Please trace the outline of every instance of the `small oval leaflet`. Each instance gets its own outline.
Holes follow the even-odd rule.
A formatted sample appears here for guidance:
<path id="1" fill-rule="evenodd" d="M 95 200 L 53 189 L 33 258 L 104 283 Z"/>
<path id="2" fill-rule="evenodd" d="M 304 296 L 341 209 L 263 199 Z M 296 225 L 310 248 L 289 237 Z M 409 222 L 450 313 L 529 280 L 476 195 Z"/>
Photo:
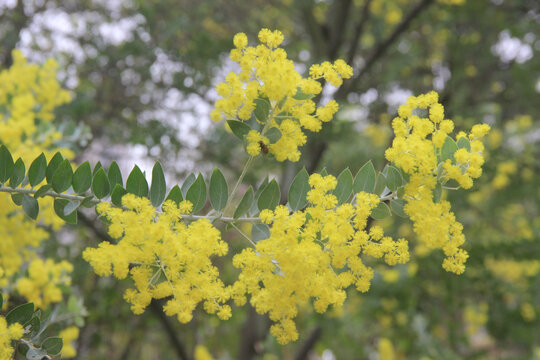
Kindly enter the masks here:
<path id="1" fill-rule="evenodd" d="M 140 169 L 136 164 L 128 177 L 126 184 L 126 189 L 128 192 L 140 197 L 146 197 L 148 194 L 148 184 L 144 175 Z"/>
<path id="2" fill-rule="evenodd" d="M 86 161 L 78 167 L 76 171 L 74 172 L 73 177 L 72 186 L 74 191 L 79 194 L 83 193 L 90 189 L 92 181 L 92 173 L 90 165 L 88 161 Z"/>
<path id="3" fill-rule="evenodd" d="M 355 194 L 356 194 L 362 191 L 369 192 L 369 193 L 373 192 L 376 180 L 376 174 L 374 166 L 370 160 L 360 168 L 355 177 L 353 185 L 353 190 Z"/>
<path id="4" fill-rule="evenodd" d="M 150 198 L 151 202 L 154 207 L 159 207 L 165 199 L 166 191 L 166 182 L 163 170 L 161 164 L 158 162 L 156 162 L 153 168 L 152 173 L 152 180 L 150 190 Z"/>
<path id="5" fill-rule="evenodd" d="M 347 168 L 341 172 L 337 179 L 337 185 L 333 192 L 336 197 L 338 201 L 338 205 L 342 204 L 347 201 L 350 196 L 352 192 L 353 186 L 353 179 L 351 171 Z"/>
<path id="6" fill-rule="evenodd" d="M 189 189 L 186 194 L 186 200 L 190 201 L 193 205 L 193 209 L 192 212 L 195 213 L 202 209 L 206 202 L 207 197 L 206 184 L 201 173 L 193 183 Z"/>
<path id="7" fill-rule="evenodd" d="M 108 195 L 110 191 L 110 186 L 109 181 L 105 172 L 103 168 L 100 168 L 96 173 L 93 179 L 92 186 L 92 190 L 94 194 L 98 199 L 102 199 Z"/>
<path id="8" fill-rule="evenodd" d="M 217 168 L 215 168 L 211 176 L 209 187 L 209 193 L 210 203 L 212 204 L 213 208 L 219 211 L 223 210 L 227 204 L 228 200 L 228 188 L 226 180 L 222 172 Z"/>
<path id="9" fill-rule="evenodd" d="M 58 166 L 52 178 L 52 186 L 55 191 L 59 193 L 66 191 L 71 185 L 72 181 L 73 172 L 69 160 L 65 159 Z"/>
<path id="10" fill-rule="evenodd" d="M 28 171 L 28 177 L 30 185 L 34 187 L 38 185 L 42 182 L 46 175 L 47 164 L 45 156 L 42 152 L 31 164 Z"/>
<path id="11" fill-rule="evenodd" d="M 292 182 L 289 189 L 288 196 L 288 201 L 290 206 L 293 211 L 297 211 L 304 208 L 307 204 L 307 193 L 310 189 L 309 182 L 309 176 L 307 170 L 304 168 L 302 168 L 295 177 Z"/>
<path id="12" fill-rule="evenodd" d="M 258 209 L 261 211 L 267 209 L 274 210 L 279 203 L 280 199 L 280 190 L 278 184 L 274 178 L 264 189 L 261 193 L 257 201 Z"/>
<path id="13" fill-rule="evenodd" d="M 247 213 L 251 206 L 253 202 L 254 198 L 254 192 L 252 186 L 249 186 L 236 209 L 233 216 L 236 220 L 237 219 L 246 213 Z"/>

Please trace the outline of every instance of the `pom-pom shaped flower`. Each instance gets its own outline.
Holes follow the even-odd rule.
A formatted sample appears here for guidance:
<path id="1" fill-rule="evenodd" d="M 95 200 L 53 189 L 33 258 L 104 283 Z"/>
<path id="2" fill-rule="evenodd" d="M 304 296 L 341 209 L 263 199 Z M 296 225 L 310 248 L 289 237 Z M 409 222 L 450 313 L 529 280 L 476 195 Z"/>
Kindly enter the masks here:
<path id="1" fill-rule="evenodd" d="M 314 132 L 321 131 L 322 123 L 330 121 L 339 108 L 335 101 L 330 101 L 324 106 L 317 107 L 312 98 L 323 90 L 319 80 L 323 79 L 334 86 L 340 86 L 343 80 L 352 77 L 352 68 L 342 60 L 337 60 L 333 63 L 325 62 L 319 65 L 313 65 L 310 69 L 308 78 L 303 78 L 296 69 L 294 62 L 288 59 L 285 51 L 278 47 L 284 39 L 281 32 L 262 29 L 258 36 L 261 44 L 255 47 L 247 46 L 247 36 L 242 33 L 237 34 L 233 40 L 235 47 L 230 54 L 231 59 L 240 65 L 240 73 L 229 73 L 224 82 L 217 85 L 216 89 L 220 99 L 216 101 L 215 108 L 210 115 L 214 121 L 226 120 L 250 121 L 252 129 L 248 135 L 247 151 L 252 157 L 261 153 L 259 140 L 268 147 L 268 151 L 279 161 L 298 161 L 300 156 L 299 148 L 306 143 L 305 129 Z M 264 142 L 265 137 L 270 142 Z"/>
<path id="2" fill-rule="evenodd" d="M 136 287 L 126 290 L 124 297 L 130 304 L 134 313 L 141 314 L 152 299 L 169 298 L 164 307 L 165 313 L 170 316 L 175 315 L 181 323 L 190 322 L 195 307 L 202 301 L 207 313 L 216 313 L 222 319 L 228 319 L 231 315 L 230 307 L 223 304 L 230 298 L 229 291 L 219 278 L 219 271 L 212 263 L 210 257 L 215 255 L 222 256 L 228 252 L 228 245 L 221 240 L 220 232 L 205 218 L 187 224 L 182 221 L 182 215 L 191 209 L 191 203 L 187 201 L 181 202 L 178 207 L 171 199 L 162 205 L 163 212 L 156 215 L 155 209 L 147 198 L 140 198 L 128 193 L 121 199 L 125 209 L 111 207 L 109 203 L 100 203 L 96 210 L 111 222 L 109 233 L 112 237 L 119 240 L 117 244 L 101 243 L 98 248 L 89 248 L 84 251 L 83 256 L 100 276 L 107 276 L 112 274 L 119 279 L 125 278 L 130 275 Z"/>

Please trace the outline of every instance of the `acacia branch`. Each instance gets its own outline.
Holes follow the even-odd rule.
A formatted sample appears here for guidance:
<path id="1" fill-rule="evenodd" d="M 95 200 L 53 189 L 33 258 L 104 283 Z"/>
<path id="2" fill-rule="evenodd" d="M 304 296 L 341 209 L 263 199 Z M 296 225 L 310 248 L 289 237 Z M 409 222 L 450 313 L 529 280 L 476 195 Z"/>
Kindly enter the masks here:
<path id="1" fill-rule="evenodd" d="M 350 8 L 353 0 L 340 0 L 334 2 L 332 14 L 334 15 L 330 20 L 329 26 L 330 32 L 330 38 L 328 52 L 328 56 L 330 60 L 335 60 L 342 44 L 344 39 L 344 31 L 348 22 L 350 13 Z"/>
<path id="2" fill-rule="evenodd" d="M 295 360 L 302 360 L 307 359 L 307 357 L 319 339 L 322 333 L 322 328 L 318 325 L 310 334 L 306 341 L 303 344 L 298 351 L 295 357 Z"/>
<path id="3" fill-rule="evenodd" d="M 378 44 L 376 45 L 375 49 L 371 55 L 367 60 L 364 66 L 353 79 L 350 80 L 339 89 L 335 96 L 342 98 L 353 89 L 354 89 L 358 82 L 365 74 L 369 72 L 372 66 L 388 51 L 391 46 L 400 36 L 403 33 L 408 29 L 413 21 L 417 17 L 435 1 L 433 0 L 421 0 L 405 17 L 400 24 L 398 24 L 389 36 Z"/>
<path id="4" fill-rule="evenodd" d="M 351 42 L 351 46 L 350 46 L 347 58 L 347 63 L 352 65 L 358 47 L 360 38 L 363 32 L 368 19 L 369 19 L 369 10 L 372 0 L 366 0 L 362 10 L 361 16 L 359 21 L 355 27 L 353 38 Z"/>

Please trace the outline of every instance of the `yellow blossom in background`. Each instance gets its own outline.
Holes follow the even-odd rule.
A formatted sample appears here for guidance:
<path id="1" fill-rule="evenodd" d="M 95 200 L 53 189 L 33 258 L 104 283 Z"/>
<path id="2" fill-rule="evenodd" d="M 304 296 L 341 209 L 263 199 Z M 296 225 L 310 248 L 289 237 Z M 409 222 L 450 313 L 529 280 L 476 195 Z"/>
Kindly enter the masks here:
<path id="1" fill-rule="evenodd" d="M 13 53 L 13 64 L 10 68 L 0 71 L 0 113 L 4 120 L 0 122 L 0 143 L 9 148 L 14 160 L 20 157 L 27 165 L 43 152 L 49 161 L 56 151 L 60 151 L 64 157 L 69 159 L 73 157 L 73 152 L 69 149 L 55 146 L 56 141 L 60 140 L 62 135 L 51 124 L 54 117 L 54 109 L 70 100 L 70 94 L 61 87 L 56 78 L 57 63 L 51 59 L 41 66 L 28 63 L 20 51 L 16 50 Z M 8 279 L 21 270 L 26 262 L 33 260 L 36 256 L 35 250 L 49 234 L 35 222 L 27 218 L 19 207 L 14 204 L 7 193 L 1 193 L 0 198 L 0 256 L 0 287 L 8 286 Z M 64 222 L 55 215 L 50 199 L 38 198 L 40 210 L 38 221 L 57 230 Z M 44 294 L 34 293 L 34 298 L 42 298 Z"/>
<path id="2" fill-rule="evenodd" d="M 261 143 L 268 147 L 268 151 L 279 161 L 298 161 L 300 157 L 299 147 L 306 143 L 305 130 L 316 132 L 320 131 L 324 122 L 330 121 L 338 109 L 338 104 L 332 100 L 325 105 L 317 107 L 311 98 L 321 93 L 322 87 L 319 81 L 323 79 L 334 86 L 340 86 L 343 80 L 352 77 L 352 68 L 342 60 L 337 60 L 333 63 L 328 62 L 312 65 L 309 71 L 309 78 L 303 78 L 297 71 L 293 62 L 287 58 L 287 53 L 279 46 L 284 38 L 282 32 L 263 29 L 259 32 L 258 38 L 261 44 L 255 47 L 247 46 L 248 40 L 244 33 L 236 34 L 233 41 L 235 47 L 230 54 L 231 59 L 240 65 L 239 73 L 229 73 L 224 82 L 217 84 L 216 91 L 220 97 L 215 104 L 215 108 L 211 113 L 211 117 L 215 122 L 223 119 L 247 121 L 254 115 L 261 129 L 252 129 L 247 136 L 247 151 L 252 157 L 261 153 Z M 280 136 L 271 143 L 266 135 L 273 132 Z"/>
<path id="3" fill-rule="evenodd" d="M 79 336 L 79 328 L 71 326 L 59 332 L 58 336 L 62 338 L 63 342 L 63 345 L 61 353 L 62 358 L 74 358 L 77 354 L 76 350 L 74 346 L 75 341 Z"/>
<path id="4" fill-rule="evenodd" d="M 21 324 L 17 323 L 12 324 L 8 326 L 6 319 L 2 316 L 0 316 L 0 360 L 9 360 L 13 359 L 14 350 L 11 345 L 11 341 L 20 339 L 24 335 L 24 330 Z"/>
<path id="5" fill-rule="evenodd" d="M 16 284 L 17 291 L 29 301 L 34 303 L 37 308 L 46 309 L 51 303 L 55 303 L 62 300 L 62 292 L 58 286 L 63 284 L 68 286 L 72 283 L 68 274 L 73 270 L 72 264 L 66 261 L 55 263 L 51 258 L 44 261 L 40 259 L 34 259 L 30 264 L 28 268 L 28 275 L 19 279 Z"/>
<path id="6" fill-rule="evenodd" d="M 520 312 L 522 316 L 525 321 L 530 322 L 534 321 L 536 318 L 536 312 L 534 306 L 529 303 L 523 303 L 520 308 Z"/>
<path id="7" fill-rule="evenodd" d="M 209 258 L 214 255 L 223 256 L 228 252 L 228 245 L 221 240 L 220 233 L 206 218 L 187 224 L 182 221 L 182 215 L 191 211 L 192 204 L 185 200 L 177 206 L 171 199 L 163 204 L 163 212 L 157 216 L 149 199 L 127 194 L 121 199 L 125 209 L 111 207 L 109 203 L 100 203 L 97 208 L 98 212 L 110 220 L 109 235 L 119 241 L 115 244 L 103 242 L 96 248 L 87 248 L 83 254 L 83 258 L 90 263 L 96 273 L 101 276 L 113 275 L 120 280 L 130 275 L 136 287 L 126 290 L 124 297 L 135 314 L 142 314 L 152 299 L 169 298 L 164 306 L 165 313 L 170 316 L 175 315 L 180 322 L 187 323 L 192 319 L 194 309 L 200 302 L 204 302 L 204 309 L 209 313 L 216 313 L 222 319 L 228 319 L 231 315 L 231 307 L 223 304 L 230 298 L 230 293 L 219 278 L 219 272 Z"/>
<path id="8" fill-rule="evenodd" d="M 469 304 L 465 307 L 464 314 L 464 319 L 466 326 L 466 332 L 469 337 L 473 336 L 478 332 L 480 328 L 486 324 L 488 320 L 488 312 L 489 308 L 487 303 L 484 302 L 479 304 Z"/>
<path id="9" fill-rule="evenodd" d="M 393 345 L 389 339 L 385 338 L 381 338 L 378 343 L 378 346 L 379 360 L 394 360 L 397 358 L 396 357 Z"/>
<path id="10" fill-rule="evenodd" d="M 214 360 L 214 359 L 206 347 L 203 345 L 199 344 L 195 346 L 194 355 L 194 360 Z"/>

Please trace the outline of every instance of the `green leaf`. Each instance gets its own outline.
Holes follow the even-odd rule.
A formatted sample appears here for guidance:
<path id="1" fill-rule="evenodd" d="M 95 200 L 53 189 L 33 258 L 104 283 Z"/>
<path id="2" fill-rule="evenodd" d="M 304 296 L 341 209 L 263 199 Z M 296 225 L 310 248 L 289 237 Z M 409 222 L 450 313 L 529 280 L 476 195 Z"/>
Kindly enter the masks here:
<path id="1" fill-rule="evenodd" d="M 110 165 L 108 171 L 108 177 L 111 188 L 114 188 L 116 184 L 121 184 L 119 185 L 123 186 L 123 181 L 121 172 L 119 167 L 115 160 Z"/>
<path id="2" fill-rule="evenodd" d="M 39 198 L 45 196 L 45 195 L 52 187 L 52 185 L 48 184 L 43 184 L 34 194 L 34 198 L 38 199 Z"/>
<path id="3" fill-rule="evenodd" d="M 25 303 L 15 308 L 9 312 L 6 316 L 6 320 L 8 325 L 16 323 L 23 325 L 30 321 L 34 312 L 34 303 Z"/>
<path id="4" fill-rule="evenodd" d="M 99 199 L 101 199 L 105 197 L 109 194 L 110 190 L 110 186 L 109 181 L 104 169 L 100 168 L 94 176 L 92 183 L 92 191 L 95 196 Z"/>
<path id="5" fill-rule="evenodd" d="M 55 173 L 58 167 L 62 162 L 64 160 L 60 152 L 57 152 L 51 159 L 46 169 L 46 175 L 47 183 L 51 184 L 52 182 L 53 176 Z"/>
<path id="6" fill-rule="evenodd" d="M 0 310 L 3 306 L 3 296 L 1 292 L 0 295 Z"/>
<path id="7" fill-rule="evenodd" d="M 228 198 L 228 188 L 226 180 L 224 176 L 221 171 L 217 168 L 215 168 L 211 176 L 209 187 L 209 194 L 210 202 L 214 208 L 219 211 L 223 210 L 227 204 Z"/>
<path id="8" fill-rule="evenodd" d="M 457 151 L 458 148 L 456 143 L 455 142 L 451 137 L 447 136 L 443 145 L 441 149 L 441 161 L 445 161 L 445 160 L 449 159 L 453 160 L 455 151 Z"/>
<path id="9" fill-rule="evenodd" d="M 18 158 L 14 165 L 14 166 L 10 179 L 10 187 L 15 188 L 20 185 L 23 181 L 25 176 L 25 165 L 22 159 Z"/>
<path id="10" fill-rule="evenodd" d="M 252 186 L 249 186 L 237 207 L 232 218 L 237 219 L 246 213 L 247 213 L 251 206 L 253 202 L 254 198 L 254 192 Z"/>
<path id="11" fill-rule="evenodd" d="M 103 167 L 100 161 L 98 161 L 95 166 L 93 170 L 92 174 L 95 175 L 99 169 L 103 168 Z"/>
<path id="12" fill-rule="evenodd" d="M 468 151 L 470 152 L 471 150 L 471 148 L 469 140 L 465 137 L 462 137 L 458 139 L 457 143 L 457 147 L 460 149 L 464 148 Z"/>
<path id="13" fill-rule="evenodd" d="M 305 168 L 302 168 L 295 177 L 292 182 L 289 189 L 288 195 L 288 199 L 289 205 L 293 211 L 297 211 L 302 209 L 306 206 L 307 202 L 307 194 L 310 188 L 309 183 L 309 177 L 308 173 Z"/>
<path id="14" fill-rule="evenodd" d="M 170 191 L 166 199 L 166 200 L 170 200 L 174 201 L 177 205 L 183 200 L 182 192 L 178 185 L 175 185 Z"/>
<path id="15" fill-rule="evenodd" d="M 144 175 L 140 169 L 136 164 L 128 177 L 126 184 L 126 190 L 130 193 L 134 194 L 140 197 L 146 197 L 148 194 L 148 184 Z"/>
<path id="16" fill-rule="evenodd" d="M 73 175 L 73 179 L 72 183 L 73 189 L 76 193 L 80 194 L 86 192 L 91 187 L 92 179 L 92 171 L 90 165 L 88 161 L 86 161 L 77 168 Z"/>
<path id="17" fill-rule="evenodd" d="M 393 212 L 397 215 L 401 217 L 406 218 L 408 217 L 406 213 L 404 211 L 404 207 L 406 203 L 406 201 L 402 199 L 391 199 L 390 202 L 390 206 Z"/>
<path id="18" fill-rule="evenodd" d="M 234 135 L 238 137 L 241 141 L 247 133 L 251 130 L 251 127 L 245 123 L 241 121 L 235 120 L 228 120 L 227 123 L 229 126 Z"/>
<path id="19" fill-rule="evenodd" d="M 270 104 L 268 100 L 260 98 L 256 98 L 254 101 L 255 105 L 255 109 L 254 112 L 255 116 L 260 122 L 265 123 L 268 118 L 270 109 Z"/>
<path id="20" fill-rule="evenodd" d="M 206 186 L 203 176 L 200 174 L 190 187 L 186 194 L 186 200 L 190 201 L 193 205 L 193 213 L 195 213 L 202 209 L 206 202 L 207 195 Z"/>
<path id="21" fill-rule="evenodd" d="M 58 337 L 50 337 L 46 339 L 45 339 L 42 344 L 42 348 L 47 351 L 48 354 L 55 355 L 59 354 L 63 346 L 63 343 L 62 338 Z"/>
<path id="22" fill-rule="evenodd" d="M 323 168 L 321 172 L 320 171 L 320 175 L 324 177 L 328 175 L 328 173 L 326 169 L 327 168 Z"/>
<path id="23" fill-rule="evenodd" d="M 260 195 L 269 182 L 268 176 L 266 176 L 261 182 L 255 193 L 254 197 L 254 201 L 249 211 L 250 214 L 254 214 L 259 212 L 259 210 L 257 204 L 257 200 L 259 199 Z"/>
<path id="24" fill-rule="evenodd" d="M 347 168 L 341 172 L 337 179 L 337 185 L 333 192 L 333 194 L 337 197 L 338 205 L 342 204 L 348 200 L 352 192 L 353 186 L 353 177 L 351 171 Z"/>
<path id="25" fill-rule="evenodd" d="M 402 185 L 403 181 L 400 171 L 395 167 L 393 166 L 388 166 L 387 171 L 386 182 L 387 186 L 391 191 L 395 191 L 398 187 Z"/>
<path id="26" fill-rule="evenodd" d="M 20 206 L 22 205 L 23 195 L 24 194 L 17 193 L 13 193 L 15 194 L 11 194 L 12 201 L 17 205 Z"/>
<path id="27" fill-rule="evenodd" d="M 191 172 L 185 180 L 181 188 L 181 191 L 184 199 L 187 193 L 187 192 L 196 179 L 195 175 L 192 173 Z"/>
<path id="28" fill-rule="evenodd" d="M 66 222 L 70 224 L 76 224 L 77 222 L 77 212 L 75 211 L 68 215 L 64 215 L 64 209 L 70 201 L 66 199 L 58 199 L 58 198 L 54 200 L 54 209 L 57 216 L 64 220 Z"/>
<path id="29" fill-rule="evenodd" d="M 298 100 L 307 100 L 311 99 L 316 95 L 312 94 L 308 94 L 304 93 L 298 86 L 296 94 L 293 97 L 293 99 Z"/>
<path id="30" fill-rule="evenodd" d="M 41 326 L 41 322 L 38 316 L 36 316 L 37 312 L 36 312 L 30 321 L 26 324 L 26 328 L 28 329 L 28 337 L 32 337 L 39 333 L 40 328 Z"/>
<path id="31" fill-rule="evenodd" d="M 76 211 L 81 204 L 81 201 L 79 200 L 70 200 L 65 206 L 63 210 L 65 216 L 67 216 Z"/>
<path id="32" fill-rule="evenodd" d="M 39 205 L 36 199 L 32 196 L 28 194 L 24 194 L 23 198 L 22 199 L 22 207 L 24 211 L 28 216 L 34 220 L 36 220 L 39 213 Z"/>
<path id="33" fill-rule="evenodd" d="M 0 183 L 5 183 L 10 177 L 12 173 L 14 165 L 13 159 L 11 154 L 7 148 L 3 145 L 1 145 L 0 148 Z"/>
<path id="34" fill-rule="evenodd" d="M 382 172 L 379 172 L 379 173 L 377 177 L 375 185 L 374 194 L 379 195 L 381 195 L 384 190 L 386 186 L 386 178 Z"/>
<path id="35" fill-rule="evenodd" d="M 270 234 L 270 231 L 268 225 L 260 223 L 255 223 L 257 224 L 253 224 L 252 228 L 251 235 L 253 241 L 256 242 L 269 238 Z"/>
<path id="36" fill-rule="evenodd" d="M 116 184 L 113 189 L 111 196 L 111 202 L 115 205 L 120 207 L 123 205 L 122 204 L 121 200 L 124 195 L 127 194 L 127 190 L 123 188 L 121 184 Z"/>
<path id="37" fill-rule="evenodd" d="M 67 190 L 71 186 L 73 173 L 72 168 L 70 162 L 66 159 L 61 162 L 55 172 L 52 178 L 52 187 L 57 193 L 61 193 Z"/>
<path id="38" fill-rule="evenodd" d="M 384 203 L 380 202 L 377 207 L 375 207 L 372 211 L 371 216 L 372 218 L 377 220 L 381 220 L 389 216 L 391 216 L 391 212 L 389 207 Z"/>
<path id="39" fill-rule="evenodd" d="M 28 179 L 31 186 L 34 187 L 38 185 L 42 182 L 46 175 L 47 163 L 45 155 L 42 152 L 31 164 L 28 171 Z"/>
<path id="40" fill-rule="evenodd" d="M 278 184 L 274 178 L 264 189 L 261 193 L 257 201 L 258 209 L 261 211 L 267 209 L 274 210 L 279 203 L 280 199 L 280 190 Z"/>
<path id="41" fill-rule="evenodd" d="M 277 142 L 281 137 L 282 136 L 281 132 L 278 128 L 274 127 L 272 127 L 264 134 L 269 140 L 271 144 L 273 144 Z"/>
<path id="42" fill-rule="evenodd" d="M 353 186 L 353 190 L 355 194 L 356 194 L 362 191 L 372 193 L 374 190 L 376 179 L 376 174 L 374 166 L 370 160 L 360 168 L 355 177 Z"/>
<path id="43" fill-rule="evenodd" d="M 162 204 L 165 198 L 166 192 L 166 183 L 164 173 L 161 164 L 158 162 L 156 162 L 153 168 L 152 173 L 152 180 L 150 190 L 150 199 L 153 206 L 157 208 Z"/>
<path id="44" fill-rule="evenodd" d="M 286 102 L 288 98 L 288 96 L 285 96 L 278 102 L 277 107 L 278 109 L 282 109 Z"/>

